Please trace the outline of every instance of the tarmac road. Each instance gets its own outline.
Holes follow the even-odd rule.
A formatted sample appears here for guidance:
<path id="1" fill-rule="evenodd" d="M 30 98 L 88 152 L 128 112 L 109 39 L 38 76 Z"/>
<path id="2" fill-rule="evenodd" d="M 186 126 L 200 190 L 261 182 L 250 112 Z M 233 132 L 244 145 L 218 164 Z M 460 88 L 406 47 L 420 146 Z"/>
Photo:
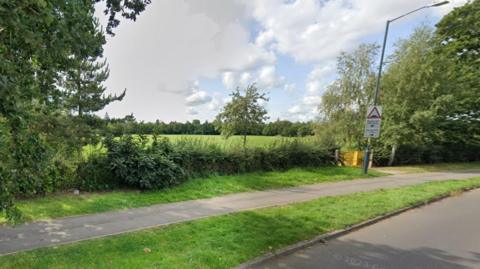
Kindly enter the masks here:
<path id="1" fill-rule="evenodd" d="M 286 256 L 272 259 L 254 268 L 354 268 L 358 269 L 405 268 L 411 269 L 420 268 L 451 269 L 480 268 L 480 190 L 478 189 L 458 196 L 445 199 L 427 206 L 415 209 L 351 233 L 323 244 L 320 243 Z"/>

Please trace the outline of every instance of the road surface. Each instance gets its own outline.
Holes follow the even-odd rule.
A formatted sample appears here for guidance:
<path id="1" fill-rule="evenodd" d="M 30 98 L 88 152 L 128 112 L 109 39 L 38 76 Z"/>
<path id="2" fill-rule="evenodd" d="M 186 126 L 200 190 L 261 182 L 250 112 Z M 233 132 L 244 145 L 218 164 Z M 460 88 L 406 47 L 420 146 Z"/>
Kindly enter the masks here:
<path id="1" fill-rule="evenodd" d="M 323 244 L 320 243 L 286 256 L 272 259 L 253 268 L 290 268 L 301 269 L 316 268 L 341 269 L 345 268 L 366 269 L 405 269 L 425 268 L 440 269 L 453 269 L 480 268 L 480 190 L 474 190 L 459 196 L 448 198 L 424 207 L 418 208 L 367 227 Z"/>

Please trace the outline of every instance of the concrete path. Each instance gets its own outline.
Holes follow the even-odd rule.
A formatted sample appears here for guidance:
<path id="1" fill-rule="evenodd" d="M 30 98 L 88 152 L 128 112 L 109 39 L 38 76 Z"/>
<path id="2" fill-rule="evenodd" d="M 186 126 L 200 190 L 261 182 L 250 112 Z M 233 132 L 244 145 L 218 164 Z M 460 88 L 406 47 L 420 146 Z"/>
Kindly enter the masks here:
<path id="1" fill-rule="evenodd" d="M 453 269 L 480 268 L 480 190 L 475 190 L 456 197 L 452 197 L 421 208 L 415 209 L 336 239 L 323 244 L 317 244 L 284 257 L 276 258 L 254 268 L 286 268 L 305 269 L 330 268 L 337 269 L 352 268 L 359 269 L 420 268 Z"/>
<path id="2" fill-rule="evenodd" d="M 324 196 L 340 195 L 364 191 L 370 191 L 382 188 L 392 188 L 432 181 L 437 181 L 451 179 L 465 179 L 480 176 L 480 170 L 469 170 L 471 171 L 412 174 L 397 175 L 332 183 L 317 184 L 276 190 L 242 193 L 213 198 L 173 203 L 133 209 L 107 212 L 98 214 L 63 218 L 24 224 L 15 228 L 9 227 L 0 227 L 0 255 L 36 248 L 61 244 L 121 233 L 152 227 L 241 211 L 305 201 Z"/>

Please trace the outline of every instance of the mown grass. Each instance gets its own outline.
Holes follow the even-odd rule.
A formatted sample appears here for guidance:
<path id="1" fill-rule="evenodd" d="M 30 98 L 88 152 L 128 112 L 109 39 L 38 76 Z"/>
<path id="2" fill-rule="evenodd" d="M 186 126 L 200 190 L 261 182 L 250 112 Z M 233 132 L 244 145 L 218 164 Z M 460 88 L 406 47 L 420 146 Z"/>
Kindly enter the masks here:
<path id="1" fill-rule="evenodd" d="M 33 199 L 17 201 L 17 205 L 27 220 L 34 220 L 103 212 L 111 210 L 141 207 L 156 204 L 213 197 L 227 194 L 296 186 L 306 184 L 329 182 L 384 175 L 380 172 L 374 171 L 365 176 L 360 169 L 347 167 L 321 167 L 319 168 L 296 168 L 285 171 L 249 173 L 229 176 L 213 176 L 205 178 L 198 178 L 189 180 L 178 186 L 168 189 L 153 192 L 123 191 L 116 191 L 100 193 L 90 193 L 79 195 L 66 194 L 52 195 Z M 6 220 L 0 216 L 0 224 Z"/>
<path id="2" fill-rule="evenodd" d="M 429 164 L 409 165 L 386 167 L 374 168 L 374 170 L 387 173 L 397 172 L 404 173 L 413 173 L 432 172 L 436 172 L 454 170 L 478 169 L 480 169 L 480 162 L 465 162 L 461 163 L 443 163 Z"/>
<path id="3" fill-rule="evenodd" d="M 100 239 L 91 240 L 58 247 L 35 250 L 8 256 L 0 257 L 1 268 L 180 268 L 230 268 L 255 257 L 299 241 L 308 239 L 320 234 L 345 227 L 413 204 L 426 201 L 435 197 L 473 187 L 480 187 L 480 177 L 469 180 L 435 182 L 394 189 L 323 198 L 307 202 L 285 206 L 244 212 L 204 219 Z"/>

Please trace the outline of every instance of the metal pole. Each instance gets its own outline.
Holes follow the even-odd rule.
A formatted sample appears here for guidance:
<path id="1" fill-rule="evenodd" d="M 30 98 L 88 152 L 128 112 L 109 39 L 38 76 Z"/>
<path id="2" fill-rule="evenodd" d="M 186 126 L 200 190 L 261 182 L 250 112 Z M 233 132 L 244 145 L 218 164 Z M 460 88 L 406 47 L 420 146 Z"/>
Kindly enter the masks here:
<path id="1" fill-rule="evenodd" d="M 380 88 L 381 79 L 383 64 L 384 57 L 386 44 L 388 33 L 389 28 L 390 20 L 387 20 L 386 25 L 384 37 L 384 41 L 383 42 L 381 55 L 380 62 L 377 79 L 375 92 L 374 99 L 374 106 L 377 105 L 379 92 Z"/>
<path id="2" fill-rule="evenodd" d="M 379 67 L 374 98 L 374 106 L 377 105 L 381 79 L 383 64 L 385 50 L 388 33 L 389 28 L 389 24 L 394 21 L 397 20 L 417 11 L 428 8 L 441 6 L 449 3 L 449 1 L 442 1 L 442 2 L 434 4 L 428 6 L 424 6 L 417 9 L 411 11 L 393 19 L 387 20 L 382 49 Z M 369 161 L 371 150 L 371 138 L 368 138 L 368 140 L 364 155 L 363 169 L 365 174 L 368 172 Z"/>
<path id="3" fill-rule="evenodd" d="M 383 63 L 388 32 L 389 28 L 390 20 L 387 20 L 386 25 L 383 43 L 382 48 L 380 61 L 379 65 L 375 92 L 374 97 L 374 101 L 373 105 L 376 106 L 377 104 L 380 87 L 381 78 Z M 366 175 L 367 175 L 369 166 L 371 150 L 371 140 L 369 137 L 367 144 L 364 154 L 363 170 Z"/>

